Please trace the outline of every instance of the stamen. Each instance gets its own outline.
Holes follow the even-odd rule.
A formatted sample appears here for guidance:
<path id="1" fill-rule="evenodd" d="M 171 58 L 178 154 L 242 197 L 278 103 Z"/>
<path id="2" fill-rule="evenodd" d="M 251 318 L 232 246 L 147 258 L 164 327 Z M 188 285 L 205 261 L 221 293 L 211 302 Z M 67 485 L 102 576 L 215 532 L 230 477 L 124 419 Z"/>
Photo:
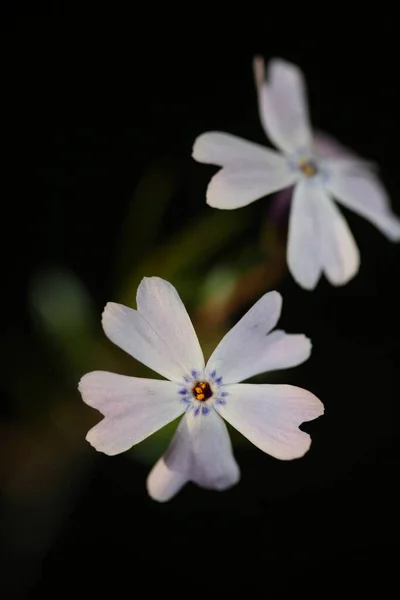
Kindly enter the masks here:
<path id="1" fill-rule="evenodd" d="M 316 164 L 311 161 L 303 160 L 299 162 L 299 167 L 303 174 L 307 176 L 307 177 L 311 177 L 315 175 L 318 171 Z"/>
<path id="2" fill-rule="evenodd" d="M 200 381 L 201 382 L 196 382 L 192 389 L 192 393 L 196 400 L 203 402 L 207 400 L 211 397 L 212 397 L 213 393 L 210 386 L 208 382 Z"/>

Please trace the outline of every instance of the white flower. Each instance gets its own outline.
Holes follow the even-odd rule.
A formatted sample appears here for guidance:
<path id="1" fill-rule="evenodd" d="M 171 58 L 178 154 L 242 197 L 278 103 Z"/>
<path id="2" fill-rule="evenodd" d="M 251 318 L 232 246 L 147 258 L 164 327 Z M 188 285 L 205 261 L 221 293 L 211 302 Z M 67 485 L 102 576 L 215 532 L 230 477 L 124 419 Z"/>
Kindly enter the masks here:
<path id="1" fill-rule="evenodd" d="M 84 401 L 101 412 L 106 417 L 88 432 L 86 439 L 99 451 L 112 455 L 124 452 L 179 416 L 184 415 L 166 453 L 153 468 L 148 478 L 147 485 L 150 496 L 159 501 L 168 501 L 189 480 L 203 487 L 222 490 L 238 482 L 240 473 L 232 452 L 229 436 L 222 417 L 262 450 L 279 459 L 288 460 L 303 456 L 311 446 L 310 436 L 297 428 L 301 423 L 312 420 L 323 414 L 323 405 L 314 395 L 303 389 L 289 385 L 243 384 L 237 383 L 262 372 L 296 366 L 308 359 L 311 351 L 310 341 L 303 335 L 289 335 L 282 331 L 270 332 L 280 316 L 282 301 L 280 294 L 274 291 L 264 295 L 222 340 L 205 366 L 202 351 L 192 324 L 178 293 L 170 283 L 152 276 L 142 280 L 137 293 L 137 311 L 116 303 L 108 303 L 103 314 L 103 328 L 110 340 L 141 362 L 170 380 L 168 381 L 131 377 L 100 371 L 91 372 L 82 377 L 79 388 Z"/>
<path id="2" fill-rule="evenodd" d="M 301 71 L 295 66 L 279 59 L 272 60 L 269 64 L 267 81 L 264 76 L 263 60 L 257 57 L 254 62 L 261 121 L 266 133 L 282 154 L 260 145 L 220 132 L 206 132 L 196 139 L 192 155 L 198 162 L 214 164 L 223 167 L 212 179 L 207 190 L 207 204 L 220 209 L 233 209 L 244 206 L 266 195 L 294 185 L 288 236 L 287 262 L 293 277 L 305 289 L 314 289 L 323 270 L 332 284 L 339 285 L 346 283 L 357 273 L 360 261 L 358 249 L 346 221 L 334 202 L 333 198 L 370 221 L 392 241 L 400 241 L 400 220 L 391 211 L 387 195 L 370 166 L 325 136 L 312 135 L 307 109 L 305 85 Z"/>

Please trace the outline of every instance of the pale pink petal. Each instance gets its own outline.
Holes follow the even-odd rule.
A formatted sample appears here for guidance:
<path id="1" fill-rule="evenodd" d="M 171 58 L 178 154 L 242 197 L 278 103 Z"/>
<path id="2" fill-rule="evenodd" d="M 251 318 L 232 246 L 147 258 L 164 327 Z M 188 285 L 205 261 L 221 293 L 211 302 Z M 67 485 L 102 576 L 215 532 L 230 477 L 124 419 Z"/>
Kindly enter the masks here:
<path id="1" fill-rule="evenodd" d="M 178 393 L 179 389 L 176 384 L 168 381 L 138 378 L 101 371 L 94 371 L 83 376 L 79 384 L 79 390 L 85 403 L 101 412 L 105 418 L 88 432 L 86 438 L 96 449 L 109 455 L 114 455 L 126 451 L 181 415 L 188 408 Z"/>
<path id="2" fill-rule="evenodd" d="M 241 163 L 225 167 L 212 177 L 207 189 L 206 196 L 207 204 L 215 208 L 231 210 L 245 206 L 267 195 L 290 186 L 297 180 L 298 176 L 295 171 L 291 170 L 288 164 L 282 157 L 280 167 L 272 166 L 267 162 Z"/>
<path id="3" fill-rule="evenodd" d="M 282 162 L 282 158 L 279 153 L 267 147 L 238 137 L 224 132 L 211 131 L 201 134 L 195 141 L 193 148 L 192 155 L 195 160 L 202 163 L 217 165 L 222 167 L 229 166 L 260 164 L 266 164 L 269 169 L 281 167 Z"/>
<path id="4" fill-rule="evenodd" d="M 211 356 L 206 367 L 208 373 L 215 371 L 222 379 L 224 384 L 239 382 L 261 373 L 268 371 L 296 366 L 308 359 L 311 351 L 310 341 L 304 335 L 289 335 L 282 331 L 276 331 L 269 333 L 275 326 L 279 318 L 282 304 L 282 299 L 279 293 L 274 291 L 264 295 L 223 338 Z"/>
<path id="5" fill-rule="evenodd" d="M 317 213 L 317 207 L 321 197 L 321 190 L 317 187 L 312 187 L 305 181 L 297 184 L 294 189 L 289 221 L 287 260 L 291 274 L 299 285 L 306 289 L 314 289 L 321 275 L 322 268 L 320 254 L 320 240 Z"/>
<path id="6" fill-rule="evenodd" d="M 206 488 L 222 491 L 236 484 L 240 477 L 239 469 L 232 452 L 232 447 L 225 424 L 213 408 L 203 405 L 197 413 L 194 409 L 187 412 L 181 421 L 170 445 L 165 455 L 155 466 L 148 477 L 147 488 L 150 495 L 153 499 L 162 502 L 169 500 L 188 480 Z"/>
<path id="7" fill-rule="evenodd" d="M 255 78 L 258 91 L 259 107 L 261 121 L 268 137 L 279 148 L 288 154 L 311 151 L 312 145 L 312 136 L 308 113 L 305 81 L 302 73 L 298 67 L 281 59 L 274 59 L 269 62 L 266 81 L 264 75 L 264 62 L 260 57 L 256 57 L 254 61 Z"/>
<path id="8" fill-rule="evenodd" d="M 392 241 L 400 241 L 400 218 L 392 212 L 390 206 L 390 202 L 386 191 L 383 186 L 377 178 L 372 176 L 358 174 L 348 175 L 339 170 L 333 170 L 327 182 L 327 187 L 337 200 L 345 206 L 368 220 Z"/>
<path id="9" fill-rule="evenodd" d="M 103 328 L 109 339 L 142 363 L 169 379 L 177 381 L 181 381 L 184 376 L 190 375 L 192 370 L 202 370 L 204 366 L 204 360 L 201 348 L 192 324 L 184 306 L 175 288 L 165 280 L 155 277 L 145 277 L 138 288 L 137 297 L 137 311 L 116 303 L 108 303 L 103 314 Z"/>
<path id="10" fill-rule="evenodd" d="M 320 258 L 321 264 L 328 279 L 333 285 L 342 285 L 346 283 L 355 276 L 359 269 L 360 263 L 360 257 L 358 249 L 348 225 L 344 217 L 335 203 L 327 194 L 322 193 L 316 208 L 316 212 L 318 216 L 320 245 Z"/>
<path id="11" fill-rule="evenodd" d="M 283 460 L 289 460 L 301 457 L 308 451 L 312 440 L 309 435 L 299 429 L 300 425 L 307 421 L 313 420 L 322 415 L 324 411 L 323 405 L 317 397 L 304 389 L 289 385 L 247 384 L 234 384 L 225 387 L 228 394 L 225 403 L 216 404 L 216 408 L 221 416 L 259 448 L 274 457 Z"/>

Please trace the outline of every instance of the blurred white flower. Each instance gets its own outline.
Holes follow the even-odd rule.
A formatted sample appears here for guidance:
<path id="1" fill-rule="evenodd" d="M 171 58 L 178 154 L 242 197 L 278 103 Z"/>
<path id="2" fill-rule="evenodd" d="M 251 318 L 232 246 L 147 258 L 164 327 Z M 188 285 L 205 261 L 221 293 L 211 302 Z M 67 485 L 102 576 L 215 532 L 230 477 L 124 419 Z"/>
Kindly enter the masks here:
<path id="1" fill-rule="evenodd" d="M 304 79 L 300 70 L 295 66 L 280 59 L 271 60 L 268 69 L 268 77 L 265 81 L 263 60 L 257 57 L 254 62 L 255 77 L 258 91 L 260 118 L 266 134 L 282 153 L 219 131 L 204 133 L 196 139 L 193 150 L 193 158 L 199 162 L 213 164 L 223 167 L 212 179 L 207 190 L 207 204 L 220 209 L 235 209 L 246 205 L 266 195 L 295 185 L 293 195 L 289 223 L 287 260 L 290 271 L 298 284 L 307 289 L 314 289 L 323 270 L 331 284 L 341 285 L 350 280 L 358 271 L 360 259 L 358 249 L 346 221 L 334 202 L 333 198 L 370 221 L 392 241 L 400 241 L 400 220 L 391 211 L 387 194 L 368 163 L 361 160 L 325 134 L 312 134 L 308 114 Z"/>
<path id="2" fill-rule="evenodd" d="M 282 331 L 270 332 L 280 317 L 282 301 L 280 294 L 274 291 L 263 296 L 222 340 L 205 366 L 202 350 L 188 314 L 175 288 L 168 282 L 156 277 L 142 279 L 137 295 L 137 311 L 116 303 L 108 303 L 103 314 L 103 328 L 110 340 L 141 362 L 170 380 L 168 381 L 131 377 L 100 371 L 91 372 L 82 377 L 79 388 L 84 401 L 101 412 L 106 417 L 88 432 L 86 439 L 99 451 L 112 455 L 124 452 L 182 414 L 182 418 L 167 452 L 156 464 L 148 477 L 147 486 L 150 496 L 159 501 L 166 501 L 176 494 L 186 482 L 192 481 L 206 488 L 223 490 L 237 483 L 241 474 L 232 452 L 231 442 L 222 417 L 262 450 L 279 459 L 288 460 L 303 456 L 311 446 L 310 436 L 298 428 L 301 423 L 312 420 L 323 414 L 323 405 L 314 395 L 303 389 L 289 385 L 243 384 L 237 383 L 262 372 L 295 366 L 307 360 L 311 351 L 311 342 L 303 335 L 289 335 Z"/>

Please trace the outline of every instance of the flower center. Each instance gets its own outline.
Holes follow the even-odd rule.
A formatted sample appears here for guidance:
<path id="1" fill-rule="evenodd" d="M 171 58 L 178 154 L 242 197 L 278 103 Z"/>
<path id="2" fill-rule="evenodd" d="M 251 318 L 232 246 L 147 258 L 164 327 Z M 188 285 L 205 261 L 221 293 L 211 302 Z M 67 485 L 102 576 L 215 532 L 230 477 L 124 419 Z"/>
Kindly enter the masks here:
<path id="1" fill-rule="evenodd" d="M 192 393 L 195 398 L 199 401 L 203 402 L 209 399 L 213 394 L 213 393 L 210 386 L 208 382 L 200 381 L 196 382 L 192 389 Z"/>
<path id="2" fill-rule="evenodd" d="M 303 174 L 307 176 L 307 177 L 311 177 L 315 175 L 318 171 L 317 165 L 314 162 L 306 160 L 301 160 L 299 163 L 299 167 Z"/>

